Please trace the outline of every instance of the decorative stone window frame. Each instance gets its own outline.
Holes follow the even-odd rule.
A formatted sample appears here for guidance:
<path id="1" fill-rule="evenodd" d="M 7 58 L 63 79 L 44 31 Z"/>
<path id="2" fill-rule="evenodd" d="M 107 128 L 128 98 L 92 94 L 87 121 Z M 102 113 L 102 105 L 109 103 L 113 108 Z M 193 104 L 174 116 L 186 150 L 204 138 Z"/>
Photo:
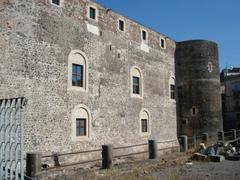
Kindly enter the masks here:
<path id="1" fill-rule="evenodd" d="M 91 116 L 89 108 L 85 105 L 84 104 L 80 104 L 76 106 L 75 106 L 71 113 L 71 117 L 72 129 L 71 137 L 72 141 L 76 142 L 81 141 L 85 141 L 90 140 L 91 130 Z M 86 136 L 77 136 L 76 133 L 76 120 L 80 118 L 86 118 Z M 81 113 L 81 112 L 85 112 L 82 114 Z M 86 114 L 84 115 L 83 115 L 84 113 Z M 87 118 L 86 116 L 87 114 Z"/>
<path id="2" fill-rule="evenodd" d="M 168 84 L 169 88 L 169 97 L 170 101 L 175 102 L 176 102 L 176 87 L 175 83 L 176 85 L 175 80 L 175 76 L 171 75 L 169 79 L 169 86 Z M 172 99 L 171 96 L 171 85 L 174 85 L 175 87 L 175 99 Z"/>
<path id="3" fill-rule="evenodd" d="M 207 67 L 209 72 L 212 72 L 213 70 L 213 66 L 212 62 L 208 62 L 208 63 Z"/>
<path id="4" fill-rule="evenodd" d="M 60 2 L 60 4 L 58 5 L 52 2 L 54 0 L 49 0 L 49 3 L 54 6 L 57 7 L 63 7 L 64 1 L 65 0 L 59 0 Z"/>
<path id="5" fill-rule="evenodd" d="M 133 66 L 132 68 L 131 66 L 130 73 L 130 88 L 131 86 L 130 91 L 131 91 L 130 93 L 132 98 L 141 98 L 142 100 L 143 96 L 143 74 L 141 70 L 138 66 Z M 134 94 L 133 91 L 133 79 L 134 75 L 135 77 L 139 77 L 139 94 Z M 136 71 L 139 73 L 134 72 Z"/>
<path id="6" fill-rule="evenodd" d="M 144 108 L 144 109 L 141 110 L 139 114 L 139 132 L 141 136 L 150 136 L 151 132 L 151 121 L 150 114 L 148 110 Z M 145 132 L 142 132 L 142 119 L 147 119 L 147 130 L 149 131 Z"/>
<path id="7" fill-rule="evenodd" d="M 141 41 L 146 44 L 148 44 L 148 31 L 146 29 L 142 28 L 141 29 Z M 146 40 L 143 39 L 143 31 L 146 32 Z"/>
<path id="8" fill-rule="evenodd" d="M 160 37 L 159 44 L 161 49 L 166 49 L 166 39 L 164 37 Z M 164 42 L 164 47 L 162 47 L 162 39 Z"/>
<path id="9" fill-rule="evenodd" d="M 88 5 L 87 8 L 87 17 L 88 19 L 93 21 L 98 22 L 99 12 L 98 8 L 97 7 L 97 6 L 90 4 L 92 5 Z M 92 19 L 90 16 L 90 8 L 96 9 L 95 10 L 95 19 Z"/>
<path id="10" fill-rule="evenodd" d="M 126 21 L 122 18 L 118 18 L 117 23 L 117 28 L 119 32 L 126 32 Z M 124 25 L 124 30 L 122 30 L 124 31 L 120 30 L 119 22 L 122 21 L 123 21 Z"/>
<path id="11" fill-rule="evenodd" d="M 71 91 L 77 91 L 88 92 L 88 60 L 85 54 L 85 53 L 80 50 L 72 50 L 69 55 L 68 58 L 68 90 Z M 73 86 L 72 83 L 72 66 L 73 64 L 80 65 L 84 66 L 83 67 L 83 87 Z M 81 58 L 82 56 L 82 59 L 78 59 L 74 58 L 74 55 L 77 55 L 75 54 L 80 55 Z M 83 60 L 84 62 L 81 61 Z"/>

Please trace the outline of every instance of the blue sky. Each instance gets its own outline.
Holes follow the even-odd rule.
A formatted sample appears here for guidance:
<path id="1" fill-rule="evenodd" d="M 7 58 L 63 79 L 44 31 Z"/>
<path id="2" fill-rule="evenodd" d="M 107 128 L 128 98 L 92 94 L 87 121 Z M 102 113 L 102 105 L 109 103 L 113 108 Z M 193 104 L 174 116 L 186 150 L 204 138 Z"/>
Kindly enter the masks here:
<path id="1" fill-rule="evenodd" d="M 137 21 L 162 33 L 172 38 L 177 41 L 196 39 L 205 39 L 217 42 L 219 46 L 219 53 L 220 67 L 221 69 L 226 67 L 235 66 L 240 67 L 240 44 L 239 46 L 240 38 L 240 0 L 95 0 L 99 3 L 114 10 L 119 13 Z"/>

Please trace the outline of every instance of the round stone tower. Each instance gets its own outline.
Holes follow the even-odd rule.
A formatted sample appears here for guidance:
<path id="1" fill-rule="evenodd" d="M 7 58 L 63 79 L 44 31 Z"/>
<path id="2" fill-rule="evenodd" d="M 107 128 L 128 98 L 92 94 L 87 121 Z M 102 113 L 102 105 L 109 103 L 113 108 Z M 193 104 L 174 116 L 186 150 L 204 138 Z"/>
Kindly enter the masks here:
<path id="1" fill-rule="evenodd" d="M 179 42 L 177 44 L 175 58 L 176 56 L 176 67 L 178 94 L 178 133 L 190 136 L 199 135 L 208 132 L 211 138 L 217 138 L 217 132 L 222 130 L 222 119 L 221 100 L 220 83 L 219 72 L 218 51 L 218 47 L 216 43 L 210 41 L 200 40 L 193 40 L 189 41 Z"/>

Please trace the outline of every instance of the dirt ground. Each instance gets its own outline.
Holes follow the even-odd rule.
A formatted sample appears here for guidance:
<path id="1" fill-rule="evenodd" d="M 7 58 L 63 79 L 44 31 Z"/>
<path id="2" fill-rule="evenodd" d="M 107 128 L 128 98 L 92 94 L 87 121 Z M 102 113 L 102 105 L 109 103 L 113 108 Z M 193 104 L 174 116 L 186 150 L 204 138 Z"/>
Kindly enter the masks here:
<path id="1" fill-rule="evenodd" d="M 154 160 L 148 160 L 130 161 L 116 165 L 115 165 L 113 169 L 109 170 L 90 169 L 87 171 L 85 170 L 80 172 L 80 171 L 70 176 L 63 176 L 55 178 L 55 180 L 240 180 L 240 161 L 230 161 L 226 160 L 222 162 L 218 163 L 208 162 L 197 162 L 193 161 L 192 165 L 186 165 L 185 162 L 190 157 L 185 155 L 179 154 L 175 154 L 173 158 L 172 155 L 168 156 Z"/>

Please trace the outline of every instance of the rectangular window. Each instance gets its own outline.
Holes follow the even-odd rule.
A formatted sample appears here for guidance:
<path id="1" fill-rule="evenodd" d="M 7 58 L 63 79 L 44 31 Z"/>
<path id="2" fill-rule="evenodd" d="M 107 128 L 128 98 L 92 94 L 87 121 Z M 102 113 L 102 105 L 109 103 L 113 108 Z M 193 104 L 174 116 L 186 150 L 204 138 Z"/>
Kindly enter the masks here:
<path id="1" fill-rule="evenodd" d="M 146 41 L 147 39 L 147 35 L 146 31 L 142 30 L 142 40 Z"/>
<path id="2" fill-rule="evenodd" d="M 165 40 L 163 39 L 160 40 L 161 48 L 165 48 Z"/>
<path id="3" fill-rule="evenodd" d="M 175 99 L 175 85 L 172 85 L 171 83 L 170 88 L 170 95 L 171 99 Z"/>
<path id="4" fill-rule="evenodd" d="M 138 77 L 133 76 L 133 94 L 140 94 L 140 78 Z"/>
<path id="5" fill-rule="evenodd" d="M 89 7 L 89 18 L 96 20 L 96 9 L 92 7 Z"/>
<path id="6" fill-rule="evenodd" d="M 60 0 L 52 0 L 52 4 L 58 5 L 59 7 L 60 3 Z"/>
<path id="7" fill-rule="evenodd" d="M 72 64 L 72 86 L 84 87 L 83 86 L 83 67 L 82 65 Z"/>
<path id="8" fill-rule="evenodd" d="M 142 132 L 144 132 L 142 133 L 148 132 L 148 124 L 147 119 L 141 119 Z"/>
<path id="9" fill-rule="evenodd" d="M 187 119 L 182 119 L 182 124 L 185 125 L 187 124 Z"/>
<path id="10" fill-rule="evenodd" d="M 120 31 L 124 31 L 124 27 L 125 29 L 124 25 L 124 21 L 120 20 L 119 21 L 119 29 Z"/>
<path id="11" fill-rule="evenodd" d="M 86 136 L 87 135 L 86 132 L 87 132 L 86 129 L 86 119 L 76 119 L 76 136 Z"/>

